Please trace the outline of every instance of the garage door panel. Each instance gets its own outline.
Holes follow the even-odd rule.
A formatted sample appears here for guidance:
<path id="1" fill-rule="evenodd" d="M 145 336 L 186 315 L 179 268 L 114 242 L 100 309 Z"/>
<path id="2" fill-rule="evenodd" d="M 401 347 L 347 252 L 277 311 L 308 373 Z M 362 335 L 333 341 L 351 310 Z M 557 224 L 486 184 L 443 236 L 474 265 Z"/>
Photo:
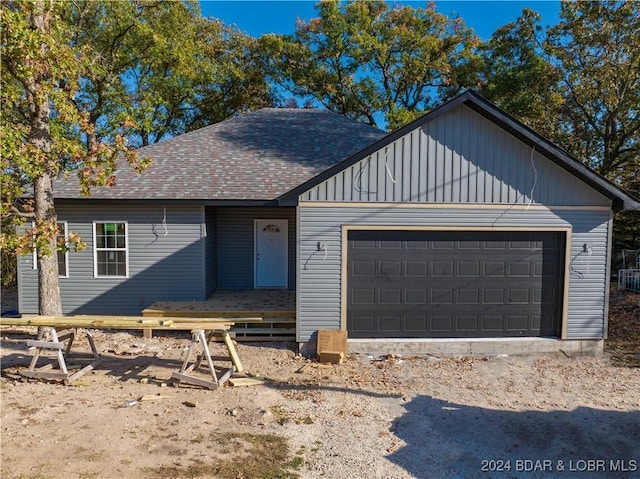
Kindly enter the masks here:
<path id="1" fill-rule="evenodd" d="M 484 288 L 482 291 L 483 304 L 505 304 L 505 293 L 503 289 L 494 289 Z"/>
<path id="2" fill-rule="evenodd" d="M 487 331 L 492 331 L 496 333 L 502 332 L 504 328 L 503 320 L 503 316 L 487 315 L 483 315 L 481 318 L 481 329 Z"/>
<path id="3" fill-rule="evenodd" d="M 562 274 L 564 270 L 563 233 L 551 232 L 459 232 L 383 231 L 350 231 L 347 253 L 347 324 L 351 337 L 481 337 L 558 335 L 561 316 Z"/>
<path id="4" fill-rule="evenodd" d="M 407 331 L 422 332 L 426 330 L 427 326 L 427 319 L 426 315 L 417 316 L 413 315 L 405 315 L 405 327 Z"/>
<path id="5" fill-rule="evenodd" d="M 479 321 L 477 316 L 461 316 L 457 318 L 456 325 L 456 329 L 459 331 L 477 331 L 479 328 Z"/>
<path id="6" fill-rule="evenodd" d="M 435 250 L 450 250 L 454 249 L 455 245 L 454 241 L 441 241 L 437 240 L 432 242 L 432 248 Z"/>
<path id="7" fill-rule="evenodd" d="M 399 277 L 403 275 L 402 261 L 383 261 L 379 263 L 379 270 L 381 276 L 395 276 Z"/>
<path id="8" fill-rule="evenodd" d="M 375 297 L 375 289 L 371 288 L 365 289 L 353 289 L 351 293 L 352 303 L 355 304 L 366 305 L 370 306 L 375 307 L 377 303 Z"/>
<path id="9" fill-rule="evenodd" d="M 457 264 L 458 269 L 457 274 L 458 277 L 470 277 L 475 278 L 480 276 L 481 266 L 479 261 L 459 261 Z"/>
<path id="10" fill-rule="evenodd" d="M 529 289 L 509 288 L 509 304 L 528 304 L 531 302 Z"/>
<path id="11" fill-rule="evenodd" d="M 403 245 L 402 246 L 402 241 L 380 241 L 379 244 L 379 248 L 382 249 L 401 249 Z"/>
<path id="12" fill-rule="evenodd" d="M 480 292 L 478 289 L 474 288 L 474 289 L 457 289 L 458 295 L 458 303 L 463 304 L 479 304 Z"/>
<path id="13" fill-rule="evenodd" d="M 360 315 L 354 315 L 352 318 L 353 324 L 353 328 L 358 331 L 367 332 L 372 332 L 372 333 L 376 331 L 375 324 L 375 316 L 373 315 L 366 316 Z"/>
<path id="14" fill-rule="evenodd" d="M 431 303 L 435 305 L 448 304 L 453 304 L 453 300 L 454 292 L 452 289 L 446 289 L 434 288 L 431 292 Z"/>
<path id="15" fill-rule="evenodd" d="M 505 277 L 506 267 L 503 261 L 485 261 L 483 264 L 483 275 L 486 277 L 498 277 L 502 278 Z"/>
<path id="16" fill-rule="evenodd" d="M 527 277 L 531 276 L 532 266 L 529 261 L 509 261 L 509 277 L 513 278 L 514 277 Z"/>
<path id="17" fill-rule="evenodd" d="M 424 261 L 416 261 L 412 260 L 405 263 L 405 269 L 407 277 L 424 277 L 428 276 L 429 266 L 428 262 Z"/>
<path id="18" fill-rule="evenodd" d="M 507 329 L 511 331 L 518 331 L 528 329 L 530 328 L 529 315 L 524 315 L 512 314 L 507 317 Z"/>
<path id="19" fill-rule="evenodd" d="M 434 261 L 432 264 L 432 277 L 452 277 L 454 274 L 454 261 Z"/>
<path id="20" fill-rule="evenodd" d="M 434 332 L 445 332 L 449 333 L 453 328 L 453 316 L 444 316 L 434 315 L 431 319 L 431 330 Z"/>
<path id="21" fill-rule="evenodd" d="M 396 315 L 394 316 L 379 316 L 379 327 L 380 331 L 388 331 L 390 332 L 402 330 L 401 325 L 402 319 L 400 315 Z"/>
<path id="22" fill-rule="evenodd" d="M 379 292 L 380 304 L 398 305 L 402 304 L 402 290 L 398 288 L 392 289 L 380 289 Z"/>
<path id="23" fill-rule="evenodd" d="M 354 261 L 352 269 L 352 275 L 355 277 L 374 277 L 376 274 L 376 263 L 373 261 Z"/>
<path id="24" fill-rule="evenodd" d="M 465 250 L 480 250 L 482 245 L 483 244 L 479 241 L 463 241 L 458 243 L 458 249 Z"/>
<path id="25" fill-rule="evenodd" d="M 405 289 L 405 304 L 414 304 L 425 305 L 427 304 L 428 290 L 426 289 Z"/>

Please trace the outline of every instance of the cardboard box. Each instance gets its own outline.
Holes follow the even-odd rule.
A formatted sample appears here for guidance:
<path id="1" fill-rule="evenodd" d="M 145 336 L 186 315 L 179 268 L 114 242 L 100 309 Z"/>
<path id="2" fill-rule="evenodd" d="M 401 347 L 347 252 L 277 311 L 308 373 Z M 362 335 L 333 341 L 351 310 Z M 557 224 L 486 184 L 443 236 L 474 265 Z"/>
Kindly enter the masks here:
<path id="1" fill-rule="evenodd" d="M 346 358 L 347 352 L 347 330 L 318 330 L 317 339 L 317 355 L 320 362 L 328 362 L 334 364 L 340 363 Z"/>
<path id="2" fill-rule="evenodd" d="M 321 351 L 318 356 L 319 363 L 340 364 L 345 360 L 345 353 L 338 351 Z"/>

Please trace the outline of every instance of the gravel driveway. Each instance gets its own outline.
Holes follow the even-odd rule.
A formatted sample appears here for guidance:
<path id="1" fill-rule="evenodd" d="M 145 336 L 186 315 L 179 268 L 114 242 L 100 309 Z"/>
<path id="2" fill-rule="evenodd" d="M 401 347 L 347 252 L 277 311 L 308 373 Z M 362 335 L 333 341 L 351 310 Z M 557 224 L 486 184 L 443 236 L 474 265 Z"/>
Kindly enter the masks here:
<path id="1" fill-rule="evenodd" d="M 75 387 L 22 380 L 16 372 L 29 363 L 24 340 L 33 337 L 33 330 L 3 330 L 1 354 L 2 360 L 2 478 L 287 477 L 318 478 L 498 478 L 525 477 L 628 478 L 640 476 L 640 369 L 610 366 L 606 356 L 567 357 L 563 356 L 462 358 L 458 359 L 350 356 L 346 363 L 327 368 L 295 355 L 293 351 L 277 345 L 239 345 L 239 352 L 247 371 L 269 378 L 264 385 L 211 391 L 186 387 L 165 387 L 188 341 L 186 337 L 166 335 L 148 340 L 126 333 L 96 332 L 97 345 L 106 360 Z M 226 457 L 241 469 L 251 454 L 246 440 L 231 447 L 220 441 L 226 433 L 244 437 L 283 438 L 288 445 L 287 475 L 252 475 L 239 470 L 230 475 L 212 467 Z M 148 395 L 157 395 L 159 400 L 139 401 Z"/>

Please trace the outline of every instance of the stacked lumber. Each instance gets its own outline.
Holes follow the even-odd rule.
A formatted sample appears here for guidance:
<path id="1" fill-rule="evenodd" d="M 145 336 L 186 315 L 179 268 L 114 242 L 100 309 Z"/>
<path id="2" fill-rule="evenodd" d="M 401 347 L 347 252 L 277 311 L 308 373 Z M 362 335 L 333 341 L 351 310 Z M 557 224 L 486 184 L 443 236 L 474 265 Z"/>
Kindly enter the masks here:
<path id="1" fill-rule="evenodd" d="M 1 317 L 0 326 L 28 326 L 51 327 L 58 329 L 78 328 L 99 329 L 150 330 L 154 329 L 171 330 L 192 330 L 196 329 L 209 330 L 225 330 L 230 328 L 234 323 L 227 318 L 209 318 L 201 319 L 189 318 L 147 317 L 88 315 L 79 315 L 75 316 L 36 316 L 17 318 Z"/>
<path id="2" fill-rule="evenodd" d="M 259 311 L 227 310 L 181 309 L 163 309 L 153 306 L 142 311 L 143 317 L 170 318 L 176 323 L 186 324 L 189 320 L 202 321 L 209 319 L 223 322 L 230 321 L 232 325 L 230 331 L 236 341 L 254 342 L 265 341 L 295 341 L 296 327 L 296 311 L 266 310 Z M 174 329 L 172 326 L 166 329 Z"/>
<path id="3" fill-rule="evenodd" d="M 277 317 L 268 317 L 262 319 L 260 323 L 246 322 L 238 318 L 233 326 L 229 331 L 234 334 L 234 340 L 239 341 L 295 341 L 296 327 L 296 322 L 295 318 Z"/>

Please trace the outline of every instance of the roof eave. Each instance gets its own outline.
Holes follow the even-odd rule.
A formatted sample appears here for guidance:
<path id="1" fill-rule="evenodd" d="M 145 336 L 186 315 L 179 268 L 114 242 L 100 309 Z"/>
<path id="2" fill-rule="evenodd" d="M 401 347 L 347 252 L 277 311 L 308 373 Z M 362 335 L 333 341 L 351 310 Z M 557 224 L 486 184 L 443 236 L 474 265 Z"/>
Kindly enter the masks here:
<path id="1" fill-rule="evenodd" d="M 65 205 L 84 205 L 88 204 L 110 206 L 119 206 L 124 204 L 146 206 L 160 204 L 166 206 L 215 206 L 256 207 L 276 207 L 280 205 L 277 199 L 228 199 L 224 200 L 208 199 L 187 199 L 165 198 L 95 198 L 88 197 L 84 198 L 55 198 L 56 204 Z"/>

